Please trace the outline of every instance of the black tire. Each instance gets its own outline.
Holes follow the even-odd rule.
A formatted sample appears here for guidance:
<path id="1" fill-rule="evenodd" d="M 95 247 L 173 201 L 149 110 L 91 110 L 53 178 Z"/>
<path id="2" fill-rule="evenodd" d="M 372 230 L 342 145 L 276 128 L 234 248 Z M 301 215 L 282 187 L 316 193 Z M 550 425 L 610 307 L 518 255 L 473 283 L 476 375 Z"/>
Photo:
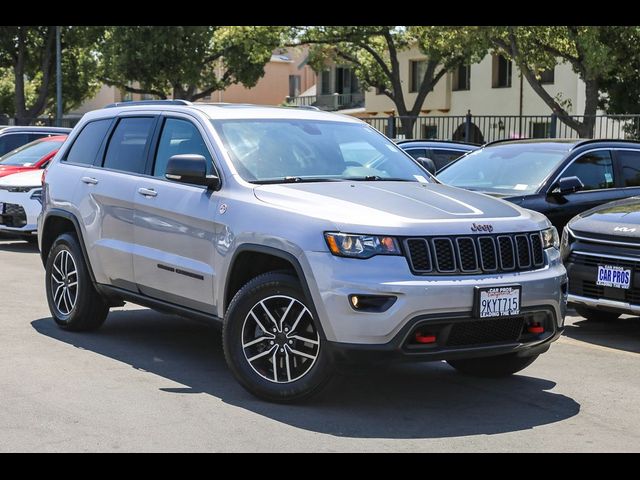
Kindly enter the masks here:
<path id="1" fill-rule="evenodd" d="M 576 305 L 575 308 L 576 312 L 581 316 L 590 321 L 599 322 L 610 322 L 614 321 L 620 317 L 620 313 L 613 312 L 595 309 L 580 305 Z"/>
<path id="2" fill-rule="evenodd" d="M 508 376 L 520 371 L 532 364 L 537 359 L 538 355 L 523 357 L 519 357 L 514 354 L 506 354 L 497 356 L 455 360 L 448 360 L 447 363 L 458 371 L 464 374 L 481 377 L 495 378 Z"/>
<path id="3" fill-rule="evenodd" d="M 252 279 L 235 294 L 228 308 L 224 319 L 222 336 L 225 358 L 234 376 L 245 389 L 259 398 L 272 402 L 285 403 L 298 402 L 309 398 L 320 391 L 327 384 L 332 372 L 331 364 L 323 336 L 313 309 L 303 292 L 296 277 L 288 273 L 270 272 Z M 262 323 L 265 329 L 280 328 L 266 317 L 266 312 L 259 307 L 260 301 L 273 310 L 273 318 L 281 324 L 281 331 L 272 333 L 258 327 Z M 314 337 L 319 341 L 317 345 L 288 338 L 295 333 L 306 338 Z M 290 300 L 293 307 L 289 307 L 293 314 L 286 317 L 285 322 L 281 321 L 286 305 Z M 266 339 L 249 348 L 247 344 L 253 337 Z M 303 350 L 316 358 L 312 361 L 295 353 Z M 261 320 L 253 321 L 252 311 L 257 313 Z M 262 355 L 259 360 L 249 361 L 257 355 Z M 295 322 L 299 315 L 302 320 Z"/>
<path id="4" fill-rule="evenodd" d="M 109 312 L 109 305 L 94 288 L 77 239 L 74 235 L 66 233 L 61 235 L 54 241 L 46 262 L 45 285 L 47 299 L 52 316 L 57 325 L 66 330 L 75 331 L 86 331 L 98 329 L 104 322 Z M 59 289 L 60 282 L 52 278 L 53 272 L 58 280 L 65 277 L 59 273 L 58 265 L 53 266 L 57 259 L 61 259 L 69 254 L 75 266 L 76 275 L 70 275 L 64 280 L 71 284 L 77 281 L 76 287 L 69 286 L 69 296 L 62 299 Z M 75 303 L 71 300 L 75 294 Z"/>

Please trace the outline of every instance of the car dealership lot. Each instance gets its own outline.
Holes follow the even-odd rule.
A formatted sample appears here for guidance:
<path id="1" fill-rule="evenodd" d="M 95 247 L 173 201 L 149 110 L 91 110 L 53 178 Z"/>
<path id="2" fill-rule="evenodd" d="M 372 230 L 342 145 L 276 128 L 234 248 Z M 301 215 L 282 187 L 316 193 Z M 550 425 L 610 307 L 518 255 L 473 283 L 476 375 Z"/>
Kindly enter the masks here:
<path id="1" fill-rule="evenodd" d="M 592 324 L 575 315 L 568 318 L 566 334 L 523 373 L 507 379 L 487 380 L 462 376 L 443 363 L 398 365 L 385 371 L 339 377 L 311 403 L 293 406 L 268 404 L 253 397 L 234 381 L 223 359 L 219 332 L 210 326 L 130 305 L 113 310 L 103 328 L 96 333 L 72 333 L 59 330 L 50 318 L 43 287 L 44 273 L 37 250 L 25 242 L 0 239 L 0 280 L 2 287 L 0 322 L 0 451 L 529 451 L 640 451 L 640 418 L 637 407 L 640 391 L 637 373 L 640 368 L 640 318 L 628 317 L 610 324 Z"/>

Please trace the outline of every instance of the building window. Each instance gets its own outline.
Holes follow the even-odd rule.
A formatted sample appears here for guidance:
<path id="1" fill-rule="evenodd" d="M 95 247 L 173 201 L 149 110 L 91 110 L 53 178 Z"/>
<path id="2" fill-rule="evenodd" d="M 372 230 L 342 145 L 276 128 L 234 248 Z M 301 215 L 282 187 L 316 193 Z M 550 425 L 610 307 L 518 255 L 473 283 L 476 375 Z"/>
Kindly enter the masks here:
<path id="1" fill-rule="evenodd" d="M 437 138 L 438 130 L 436 125 L 422 125 L 422 138 L 427 139 L 432 139 Z"/>
<path id="2" fill-rule="evenodd" d="M 502 55 L 494 55 L 492 58 L 492 88 L 507 88 L 512 86 L 512 62 Z"/>
<path id="3" fill-rule="evenodd" d="M 384 93 L 384 89 L 380 87 L 375 87 L 375 94 L 378 95 L 383 95 Z"/>
<path id="4" fill-rule="evenodd" d="M 409 91 L 413 93 L 418 91 L 421 85 L 427 66 L 427 60 L 410 60 L 410 78 Z"/>
<path id="5" fill-rule="evenodd" d="M 540 82 L 543 84 L 554 84 L 554 74 L 555 68 L 553 67 L 540 73 Z"/>
<path id="6" fill-rule="evenodd" d="M 461 65 L 456 68 L 453 74 L 453 84 L 452 88 L 454 92 L 455 91 L 470 90 L 470 67 L 470 64 Z"/>
<path id="7" fill-rule="evenodd" d="M 531 138 L 550 138 L 550 122 L 531 122 Z"/>
<path id="8" fill-rule="evenodd" d="M 331 74 L 330 70 L 325 70 L 321 72 L 321 78 L 320 93 L 321 95 L 333 93 L 330 90 Z"/>
<path id="9" fill-rule="evenodd" d="M 289 97 L 296 97 L 300 95 L 301 91 L 300 92 L 301 86 L 301 76 L 299 75 L 289 75 Z"/>

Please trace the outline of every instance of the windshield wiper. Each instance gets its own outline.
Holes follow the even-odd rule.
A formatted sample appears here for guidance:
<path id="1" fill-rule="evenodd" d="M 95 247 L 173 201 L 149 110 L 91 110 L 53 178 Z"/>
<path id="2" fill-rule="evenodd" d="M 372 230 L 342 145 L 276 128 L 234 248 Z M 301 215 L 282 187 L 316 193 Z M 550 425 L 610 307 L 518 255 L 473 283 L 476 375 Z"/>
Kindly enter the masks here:
<path id="1" fill-rule="evenodd" d="M 346 180 L 351 181 L 394 181 L 413 182 L 418 180 L 414 180 L 402 178 L 397 178 L 383 177 L 376 175 L 369 175 L 371 176 L 355 177 L 347 177 Z"/>
<path id="2" fill-rule="evenodd" d="M 307 177 L 289 176 L 277 178 L 270 179 L 258 180 L 251 182 L 257 184 L 270 184 L 293 183 L 306 183 L 329 182 L 341 182 L 346 180 L 340 178 L 320 177 Z"/>

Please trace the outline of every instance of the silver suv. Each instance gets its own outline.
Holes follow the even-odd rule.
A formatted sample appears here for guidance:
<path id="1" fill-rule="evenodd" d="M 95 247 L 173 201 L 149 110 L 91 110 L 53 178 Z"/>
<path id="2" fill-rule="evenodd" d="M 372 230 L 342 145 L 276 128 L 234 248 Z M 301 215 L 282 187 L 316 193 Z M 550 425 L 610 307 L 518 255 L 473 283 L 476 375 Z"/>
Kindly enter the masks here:
<path id="1" fill-rule="evenodd" d="M 568 282 L 559 255 L 557 233 L 545 216 L 488 196 L 442 185 L 390 140 L 365 123 L 354 118 L 307 109 L 228 105 L 195 105 L 182 101 L 117 104 L 85 115 L 46 171 L 43 192 L 43 211 L 39 221 L 39 240 L 46 271 L 46 292 L 52 316 L 60 327 L 70 330 L 94 330 L 104 322 L 110 307 L 132 302 L 160 310 L 222 323 L 225 357 L 235 377 L 250 392 L 269 401 L 288 402 L 303 399 L 318 391 L 344 362 L 387 363 L 393 360 L 443 360 L 464 373 L 488 376 L 509 375 L 530 365 L 562 332 Z"/>

